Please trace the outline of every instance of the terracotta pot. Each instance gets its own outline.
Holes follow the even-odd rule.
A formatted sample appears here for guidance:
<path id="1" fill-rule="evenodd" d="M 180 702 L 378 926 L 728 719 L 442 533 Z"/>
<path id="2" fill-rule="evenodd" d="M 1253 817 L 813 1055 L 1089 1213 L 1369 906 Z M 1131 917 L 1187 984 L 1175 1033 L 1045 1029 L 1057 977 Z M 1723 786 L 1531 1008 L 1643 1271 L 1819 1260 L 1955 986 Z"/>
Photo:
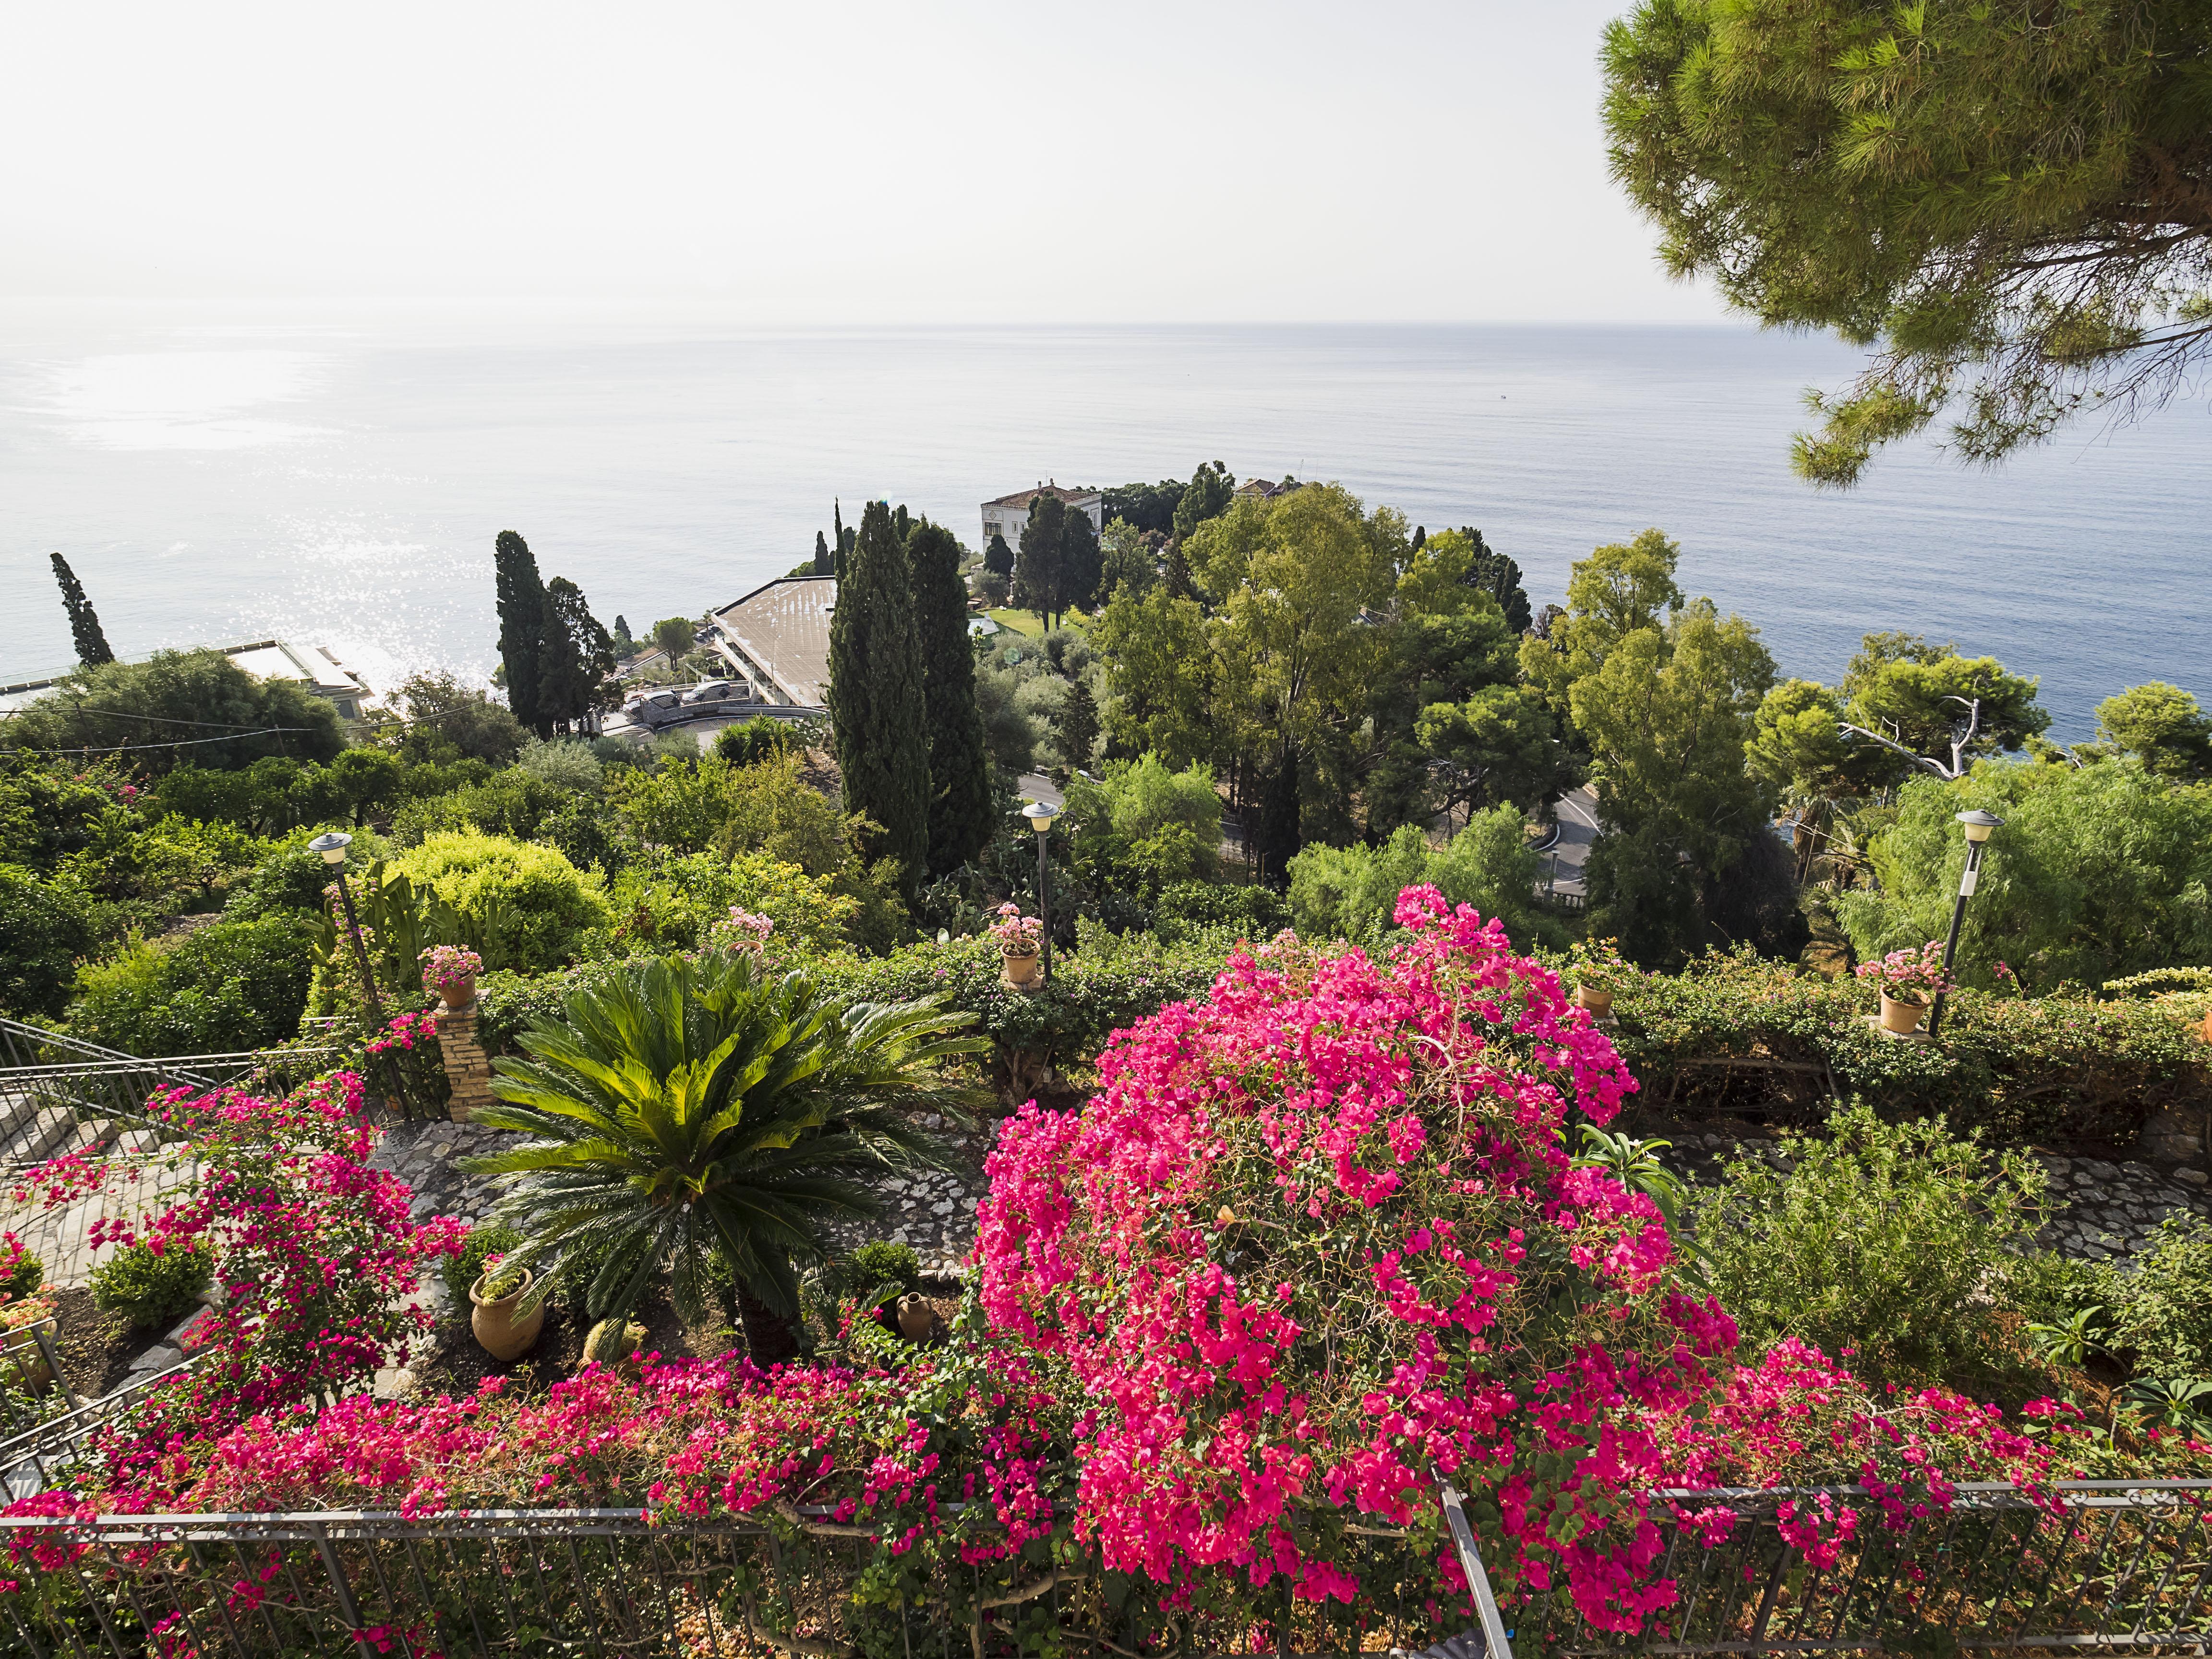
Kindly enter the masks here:
<path id="1" fill-rule="evenodd" d="M 441 985 L 438 988 L 438 993 L 446 1008 L 456 1010 L 468 1006 L 475 999 L 475 986 L 473 977 L 461 979 L 457 983 Z"/>
<path id="2" fill-rule="evenodd" d="M 896 1319 L 901 1332 L 908 1340 L 920 1341 L 928 1337 L 935 1327 L 936 1314 L 927 1299 L 918 1292 L 910 1292 L 902 1297 L 897 1304 Z"/>
<path id="3" fill-rule="evenodd" d="M 525 1316 L 517 1314 L 517 1306 L 530 1287 L 533 1276 L 526 1269 L 520 1285 L 510 1295 L 495 1301 L 487 1301 L 483 1295 L 485 1279 L 483 1275 L 471 1286 L 469 1294 L 473 1308 L 471 1322 L 475 1339 L 495 1360 L 504 1364 L 530 1351 L 539 1337 L 545 1316 L 543 1302 Z"/>
<path id="4" fill-rule="evenodd" d="M 1041 951 L 1034 950 L 1018 955 L 1002 947 L 1003 976 L 1006 983 L 1017 989 L 1027 990 L 1035 988 L 1041 981 Z"/>
<path id="5" fill-rule="evenodd" d="M 1929 1011 L 1929 1003 L 1896 1000 L 1886 990 L 1881 994 L 1881 1024 L 1884 1030 L 1899 1035 L 1909 1035 L 1917 1030 Z"/>
<path id="6" fill-rule="evenodd" d="M 1576 1002 L 1597 1018 L 1604 1018 L 1609 1016 L 1613 998 L 1612 992 L 1588 986 L 1578 986 L 1575 994 Z"/>

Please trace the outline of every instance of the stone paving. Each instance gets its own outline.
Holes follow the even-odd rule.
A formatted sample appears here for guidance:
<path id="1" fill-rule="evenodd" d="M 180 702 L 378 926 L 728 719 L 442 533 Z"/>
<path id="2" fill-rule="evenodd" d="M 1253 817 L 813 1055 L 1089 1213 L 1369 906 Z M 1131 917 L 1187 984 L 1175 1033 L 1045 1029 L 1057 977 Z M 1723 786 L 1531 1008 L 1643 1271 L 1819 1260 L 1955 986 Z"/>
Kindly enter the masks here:
<path id="1" fill-rule="evenodd" d="M 2038 1236 L 2039 1243 L 2070 1257 L 2123 1262 L 2149 1247 L 2152 1234 L 2168 1215 L 2190 1213 L 2212 1222 L 2212 1184 L 2200 1168 L 2160 1168 L 2133 1159 L 2116 1164 L 2099 1159 L 2036 1153 L 2048 1173 L 2055 1214 Z M 1761 1136 L 1680 1127 L 1665 1134 L 1674 1145 L 1662 1158 L 1680 1175 L 1703 1186 L 1718 1182 L 1723 1163 L 1747 1156 L 1763 1158 L 1778 1169 L 1788 1170 L 1790 1162 L 1777 1146 Z"/>

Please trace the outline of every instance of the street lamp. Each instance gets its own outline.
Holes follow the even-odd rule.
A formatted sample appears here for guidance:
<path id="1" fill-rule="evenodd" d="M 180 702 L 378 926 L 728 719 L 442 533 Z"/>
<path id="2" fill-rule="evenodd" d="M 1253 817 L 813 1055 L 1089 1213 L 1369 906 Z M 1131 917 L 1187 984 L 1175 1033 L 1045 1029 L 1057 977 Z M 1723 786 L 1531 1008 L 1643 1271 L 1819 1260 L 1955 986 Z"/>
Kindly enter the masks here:
<path id="1" fill-rule="evenodd" d="M 1047 845 L 1051 827 L 1061 809 L 1040 801 L 1029 804 L 1022 809 L 1022 816 L 1028 819 L 1037 837 L 1037 900 L 1042 944 L 1042 976 L 1048 983 L 1051 973 L 1051 952 L 1048 899 L 1048 866 Z"/>
<path id="2" fill-rule="evenodd" d="M 1967 900 L 1975 891 L 1984 849 L 1995 829 L 2002 826 L 2005 820 L 1982 809 L 1955 813 L 1956 821 L 1962 825 L 1967 845 L 1966 858 L 1948 935 L 1943 958 L 1944 977 L 1948 981 L 1960 934 Z M 1936 1036 L 1944 1011 L 1947 993 L 1939 993 L 1930 1012 L 1929 1032 L 1931 1038 Z"/>
<path id="3" fill-rule="evenodd" d="M 374 1023 L 374 1030 L 380 1032 L 386 1021 L 349 889 L 342 869 L 352 837 L 342 831 L 327 831 L 308 842 L 308 849 L 319 854 L 325 863 L 337 871 L 337 882 L 356 954 L 362 975 L 367 999 Z"/>

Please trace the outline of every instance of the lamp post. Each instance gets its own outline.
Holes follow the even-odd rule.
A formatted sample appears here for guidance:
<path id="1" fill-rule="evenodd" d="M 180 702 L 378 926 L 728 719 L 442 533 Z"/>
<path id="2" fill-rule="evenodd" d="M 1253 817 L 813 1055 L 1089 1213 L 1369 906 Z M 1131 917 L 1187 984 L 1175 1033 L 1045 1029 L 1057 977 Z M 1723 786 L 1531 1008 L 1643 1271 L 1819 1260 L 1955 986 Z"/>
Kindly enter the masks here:
<path id="1" fill-rule="evenodd" d="M 1042 943 L 1042 974 L 1043 981 L 1048 983 L 1051 974 L 1051 951 L 1048 909 L 1047 848 L 1049 832 L 1060 808 L 1042 802 L 1032 802 L 1022 809 L 1022 815 L 1028 819 L 1037 837 L 1037 902 Z"/>
<path id="2" fill-rule="evenodd" d="M 325 863 L 337 871 L 337 881 L 349 929 L 362 976 L 368 1005 L 377 1030 L 381 1029 L 386 1022 L 350 891 L 342 869 L 352 837 L 343 831 L 327 831 L 308 842 L 308 849 L 319 854 Z"/>
<path id="3" fill-rule="evenodd" d="M 1947 939 L 1942 963 L 1945 978 L 1948 981 L 1960 934 L 1968 898 L 1975 892 L 1984 849 L 1995 829 L 2002 826 L 2005 820 L 1982 809 L 1958 812 L 1954 817 L 1963 827 L 1967 845 L 1966 856 Z M 1936 1036 L 1944 1012 L 1947 993 L 1939 993 L 1929 1014 L 1929 1032 L 1930 1038 Z"/>

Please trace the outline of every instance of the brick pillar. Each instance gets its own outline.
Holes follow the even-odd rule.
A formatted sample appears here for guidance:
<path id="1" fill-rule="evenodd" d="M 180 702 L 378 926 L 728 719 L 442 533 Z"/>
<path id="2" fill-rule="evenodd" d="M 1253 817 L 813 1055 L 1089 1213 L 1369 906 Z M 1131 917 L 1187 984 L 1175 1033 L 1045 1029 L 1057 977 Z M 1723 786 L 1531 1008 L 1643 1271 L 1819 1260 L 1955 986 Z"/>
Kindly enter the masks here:
<path id="1" fill-rule="evenodd" d="M 474 1000 L 460 1008 L 441 1006 L 435 1013 L 436 1028 L 445 1067 L 451 1089 L 449 1115 L 455 1122 L 468 1122 L 477 1109 L 495 1103 L 489 1087 L 491 1075 L 489 1060 L 477 1036 L 477 1004 Z"/>

